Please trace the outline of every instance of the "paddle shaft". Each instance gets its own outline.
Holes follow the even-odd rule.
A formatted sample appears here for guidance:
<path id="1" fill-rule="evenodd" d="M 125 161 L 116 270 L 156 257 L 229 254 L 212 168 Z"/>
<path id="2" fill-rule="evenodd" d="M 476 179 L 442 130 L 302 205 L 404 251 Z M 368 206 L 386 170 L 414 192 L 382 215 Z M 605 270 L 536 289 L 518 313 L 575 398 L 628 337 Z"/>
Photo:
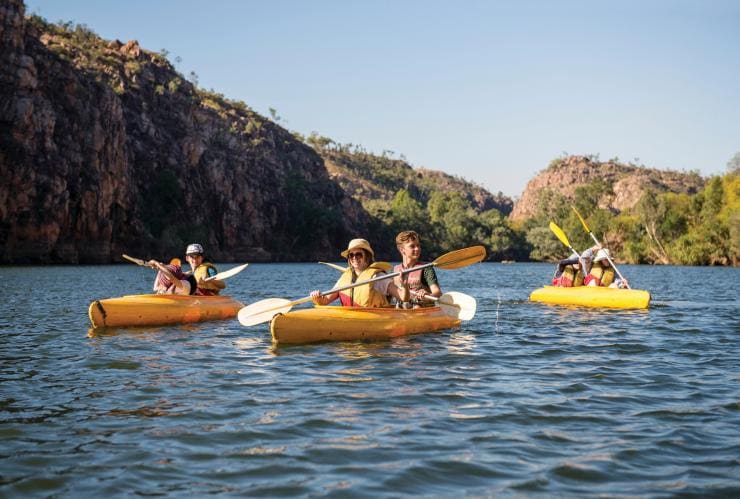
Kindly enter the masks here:
<path id="1" fill-rule="evenodd" d="M 352 288 L 367 284 L 369 284 L 395 277 L 407 273 L 408 273 L 437 265 L 433 262 L 430 263 L 395 272 L 389 274 L 385 274 L 363 281 L 336 288 L 320 293 L 320 296 L 324 296 Z M 294 303 L 304 303 L 312 298 L 308 297 Z"/>
<path id="2" fill-rule="evenodd" d="M 453 269 L 458 268 L 479 262 L 485 257 L 485 250 L 481 245 L 460 250 L 453 251 L 439 257 L 433 262 L 391 273 L 379 276 L 363 281 L 350 284 L 339 288 L 335 288 L 318 294 L 324 296 L 337 292 L 387 279 L 426 268 L 436 266 Z M 295 302 L 295 304 L 304 303 L 312 299 L 310 296 Z"/>
<path id="3" fill-rule="evenodd" d="M 601 247 L 602 245 L 590 229 L 583 218 L 574 205 L 570 205 L 580 220 L 584 228 L 589 234 L 596 244 L 597 246 Z M 610 264 L 614 269 L 620 278 L 625 284 L 628 289 L 632 289 L 631 288 L 628 283 L 621 273 L 618 268 L 607 253 L 606 257 Z"/>

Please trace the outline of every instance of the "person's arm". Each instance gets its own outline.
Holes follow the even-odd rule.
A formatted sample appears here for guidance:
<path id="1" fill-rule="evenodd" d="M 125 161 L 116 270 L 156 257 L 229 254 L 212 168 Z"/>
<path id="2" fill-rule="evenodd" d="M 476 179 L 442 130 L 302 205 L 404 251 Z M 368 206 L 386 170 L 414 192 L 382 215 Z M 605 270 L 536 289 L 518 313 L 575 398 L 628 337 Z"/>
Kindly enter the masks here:
<path id="1" fill-rule="evenodd" d="M 388 280 L 385 291 L 379 290 L 382 293 L 393 297 L 400 302 L 403 303 L 409 302 L 411 298 L 410 292 L 407 284 L 405 280 L 401 279 L 401 276 L 397 276 L 393 281 Z M 380 280 L 377 284 L 385 282 Z"/>
<path id="2" fill-rule="evenodd" d="M 322 296 L 320 295 L 321 291 L 319 290 L 315 290 L 310 293 L 312 302 L 317 305 L 327 305 L 335 300 L 339 297 L 339 293 L 337 292 L 328 295 Z"/>
<path id="3" fill-rule="evenodd" d="M 600 248 L 597 244 L 581 253 L 580 259 L 579 260 L 583 274 L 586 275 L 590 272 L 593 263 L 594 253 Z"/>
<path id="4" fill-rule="evenodd" d="M 315 290 L 310 293 L 312 302 L 317 305 L 328 305 L 339 297 L 339 292 L 332 293 L 324 296 L 320 296 L 321 290 Z M 333 287 L 334 288 L 340 287 L 341 277 L 336 282 Z"/>
<path id="5" fill-rule="evenodd" d="M 435 297 L 439 297 L 443 294 L 439 285 L 436 273 L 432 267 L 429 267 L 423 270 L 422 279 L 422 283 L 424 286 L 429 288 L 429 291 L 423 288 L 416 291 L 415 294 L 421 302 L 425 296 L 430 295 Z"/>
<path id="6" fill-rule="evenodd" d="M 623 278 L 616 277 L 614 281 L 609 287 L 614 287 L 622 289 L 628 287 L 628 282 L 626 278 L 622 279 Z"/>
<path id="7" fill-rule="evenodd" d="M 163 264 L 155 260 L 151 260 L 147 262 L 149 266 L 155 269 L 164 274 L 167 278 L 176 288 L 181 289 L 184 287 L 182 281 L 174 276 L 170 270 Z"/>
<path id="8" fill-rule="evenodd" d="M 206 281 L 205 279 L 219 273 L 215 267 L 207 266 L 205 272 L 197 272 L 196 278 L 197 278 L 198 287 L 202 289 L 217 290 L 221 290 L 226 287 L 226 283 L 221 280 L 214 280 Z"/>

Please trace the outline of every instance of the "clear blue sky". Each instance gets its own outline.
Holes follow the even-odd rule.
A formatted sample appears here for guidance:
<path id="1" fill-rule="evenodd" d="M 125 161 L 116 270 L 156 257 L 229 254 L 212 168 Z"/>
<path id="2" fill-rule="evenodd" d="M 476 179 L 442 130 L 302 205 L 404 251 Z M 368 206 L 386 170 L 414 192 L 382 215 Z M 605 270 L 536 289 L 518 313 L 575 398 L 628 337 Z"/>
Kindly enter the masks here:
<path id="1" fill-rule="evenodd" d="M 315 131 L 338 142 L 359 144 L 376 153 L 387 149 L 404 155 L 413 166 L 423 166 L 461 176 L 496 192 L 519 197 L 527 181 L 561 154 L 598 154 L 603 161 L 615 157 L 661 169 L 697 170 L 704 175 L 725 173 L 727 163 L 740 149 L 740 0 L 505 1 L 369 0 L 178 1 L 26 0 L 27 13 L 36 13 L 51 21 L 64 20 L 84 24 L 106 39 L 137 39 L 144 48 L 155 51 L 166 49 L 182 74 L 197 73 L 200 85 L 244 102 L 265 116 L 274 107 L 286 128 L 306 134 Z"/>

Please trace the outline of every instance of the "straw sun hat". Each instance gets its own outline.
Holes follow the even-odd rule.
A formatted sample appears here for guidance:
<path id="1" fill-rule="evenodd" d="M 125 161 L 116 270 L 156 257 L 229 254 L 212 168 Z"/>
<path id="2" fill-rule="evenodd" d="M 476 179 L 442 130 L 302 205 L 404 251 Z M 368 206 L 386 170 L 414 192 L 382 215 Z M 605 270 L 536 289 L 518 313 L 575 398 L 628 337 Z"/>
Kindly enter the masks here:
<path id="1" fill-rule="evenodd" d="M 355 249 L 363 249 L 369 252 L 372 258 L 374 258 L 374 252 L 370 245 L 368 241 L 364 239 L 358 238 L 359 239 L 354 239 L 350 241 L 346 250 L 341 253 L 341 256 L 346 259 L 349 252 Z"/>

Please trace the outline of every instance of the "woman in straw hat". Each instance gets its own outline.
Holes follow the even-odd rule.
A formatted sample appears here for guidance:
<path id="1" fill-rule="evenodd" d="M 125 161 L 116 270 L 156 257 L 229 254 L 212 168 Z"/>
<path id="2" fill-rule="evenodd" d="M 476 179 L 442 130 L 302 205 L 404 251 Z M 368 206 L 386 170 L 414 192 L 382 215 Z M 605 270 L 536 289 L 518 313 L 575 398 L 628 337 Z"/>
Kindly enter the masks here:
<path id="1" fill-rule="evenodd" d="M 408 289 L 394 282 L 389 278 L 326 295 L 321 297 L 319 289 L 311 292 L 312 301 L 318 305 L 326 305 L 339 298 L 342 306 L 367 307 L 380 307 L 389 305 L 388 294 L 403 302 L 407 302 L 409 298 L 409 293 Z M 350 241 L 346 250 L 341 253 L 342 258 L 347 258 L 349 266 L 340 277 L 334 287 L 338 288 L 357 282 L 365 281 L 386 273 L 384 269 L 389 267 L 374 261 L 374 251 L 367 240 L 358 238 Z"/>

